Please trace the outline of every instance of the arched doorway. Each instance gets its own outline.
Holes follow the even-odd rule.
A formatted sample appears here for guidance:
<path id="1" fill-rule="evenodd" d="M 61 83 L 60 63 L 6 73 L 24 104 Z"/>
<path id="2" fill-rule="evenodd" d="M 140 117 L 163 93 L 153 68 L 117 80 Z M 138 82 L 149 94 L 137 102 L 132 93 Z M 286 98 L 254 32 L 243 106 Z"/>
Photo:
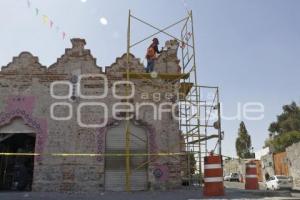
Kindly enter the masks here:
<path id="1" fill-rule="evenodd" d="M 126 164 L 125 156 L 120 156 L 121 154 L 125 154 L 125 141 L 126 136 L 125 132 L 126 122 L 122 121 L 117 123 L 109 129 L 106 135 L 106 145 L 105 152 L 107 156 L 105 156 L 105 190 L 114 191 L 125 191 L 126 187 Z M 146 190 L 147 188 L 147 184 L 148 180 L 147 176 L 148 164 L 147 166 L 148 156 L 144 154 L 148 154 L 148 144 L 147 133 L 145 129 L 141 126 L 136 125 L 130 121 L 130 153 L 135 155 L 130 156 L 130 171 L 131 169 L 130 179 L 131 191 Z"/>
<path id="2" fill-rule="evenodd" d="M 31 190 L 31 187 L 33 178 L 34 160 L 34 156 L 0 155 L 0 190 Z M 5 153 L 34 153 L 35 145 L 35 131 L 24 122 L 22 118 L 15 118 L 8 124 L 0 127 L 0 152 Z"/>

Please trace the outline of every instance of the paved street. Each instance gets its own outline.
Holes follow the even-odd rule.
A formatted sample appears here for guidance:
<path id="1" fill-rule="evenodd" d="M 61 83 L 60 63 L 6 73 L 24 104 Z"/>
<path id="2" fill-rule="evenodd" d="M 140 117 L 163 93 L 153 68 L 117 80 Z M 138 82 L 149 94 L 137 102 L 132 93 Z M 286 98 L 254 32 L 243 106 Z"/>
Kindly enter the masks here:
<path id="1" fill-rule="evenodd" d="M 0 200 L 190 200 L 203 199 L 202 192 L 200 189 L 177 189 L 179 190 L 161 191 L 133 192 L 132 193 L 120 192 L 114 192 L 92 193 L 44 193 L 28 192 L 30 193 L 22 192 L 0 192 Z M 208 198 L 211 199 L 297 199 L 297 197 L 300 197 L 299 193 L 291 193 L 288 191 L 267 191 L 263 190 L 255 191 L 248 191 L 241 189 L 244 185 L 240 183 L 231 183 L 225 182 L 226 190 L 226 194 L 224 197 L 214 198 Z"/>
<path id="2" fill-rule="evenodd" d="M 250 196 L 247 198 L 252 198 L 252 193 L 257 193 L 257 195 L 262 196 L 259 198 L 270 199 L 300 199 L 300 191 L 289 191 L 285 190 L 275 191 L 266 191 L 266 190 L 263 183 L 259 183 L 260 190 L 258 191 L 245 191 L 244 188 L 244 184 L 239 182 L 229 182 L 228 181 L 224 182 L 224 184 L 227 189 L 228 190 L 232 190 L 236 192 L 237 194 L 242 191 Z"/>
<path id="3" fill-rule="evenodd" d="M 237 182 L 233 182 L 225 181 L 224 184 L 225 187 L 228 188 L 243 189 L 244 189 L 244 183 Z M 260 190 L 265 190 L 265 187 L 263 183 L 259 183 Z"/>

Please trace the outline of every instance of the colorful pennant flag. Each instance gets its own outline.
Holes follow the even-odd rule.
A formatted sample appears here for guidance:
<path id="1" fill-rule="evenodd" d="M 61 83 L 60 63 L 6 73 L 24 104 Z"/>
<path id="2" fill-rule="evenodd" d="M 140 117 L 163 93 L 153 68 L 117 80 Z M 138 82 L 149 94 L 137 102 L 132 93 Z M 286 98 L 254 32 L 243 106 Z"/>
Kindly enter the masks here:
<path id="1" fill-rule="evenodd" d="M 49 27 L 52 28 L 53 28 L 55 24 L 55 29 L 58 33 L 60 31 L 60 32 L 62 35 L 62 39 L 65 39 L 67 35 L 64 31 L 62 31 L 59 30 L 61 30 L 59 26 L 54 23 L 54 21 L 49 18 L 46 14 L 41 15 L 43 23 L 48 25 L 49 23 Z M 26 0 L 27 4 L 27 7 L 29 8 L 33 7 L 32 6 L 31 0 Z M 35 14 L 37 17 L 40 13 L 40 12 L 39 8 L 34 8 Z"/>
<path id="2" fill-rule="evenodd" d="M 27 5 L 29 9 L 31 7 L 31 3 L 30 0 L 27 0 Z"/>
<path id="3" fill-rule="evenodd" d="M 48 16 L 44 15 L 43 16 L 43 23 L 46 24 L 48 23 Z"/>

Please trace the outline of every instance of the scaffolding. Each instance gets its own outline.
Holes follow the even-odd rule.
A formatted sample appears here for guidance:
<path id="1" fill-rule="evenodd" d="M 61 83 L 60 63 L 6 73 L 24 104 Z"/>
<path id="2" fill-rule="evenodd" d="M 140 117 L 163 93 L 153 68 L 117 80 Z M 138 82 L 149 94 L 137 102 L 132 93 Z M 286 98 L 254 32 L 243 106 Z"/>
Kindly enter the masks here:
<path id="1" fill-rule="evenodd" d="M 179 52 L 181 59 L 181 72 L 176 74 L 164 73 L 158 74 L 157 78 L 172 81 L 178 81 L 180 85 L 177 98 L 179 105 L 179 125 L 181 133 L 182 141 L 177 145 L 181 147 L 181 153 L 184 163 L 181 170 L 182 178 L 183 182 L 192 187 L 201 185 L 203 181 L 202 179 L 203 169 L 203 158 L 209 154 L 214 153 L 221 155 L 221 143 L 222 137 L 220 111 L 219 87 L 201 86 L 198 83 L 197 74 L 194 31 L 193 18 L 192 10 L 188 12 L 187 16 L 164 28 L 159 28 L 135 16 L 129 10 L 128 20 L 127 43 L 127 70 L 123 77 L 129 82 L 130 78 L 137 79 L 151 79 L 150 73 L 138 73 L 130 71 L 130 54 L 132 48 L 160 33 L 164 34 L 178 42 L 181 49 Z M 131 20 L 135 20 L 152 28 L 158 32 L 152 34 L 137 42 L 131 44 Z M 127 120 L 126 127 L 126 175 L 126 190 L 131 191 L 130 180 L 131 171 L 130 166 L 130 138 L 131 136 L 129 124 L 129 120 Z M 181 29 L 180 36 L 174 36 L 166 31 L 177 25 L 182 25 Z M 208 146 L 208 140 L 216 140 L 212 147 Z M 195 170 L 191 165 L 192 161 L 196 166 Z M 210 96 L 213 97 L 212 99 L 206 98 Z"/>
<path id="2" fill-rule="evenodd" d="M 213 154 L 221 155 L 221 143 L 222 137 L 220 115 L 219 91 L 218 87 L 203 86 L 193 85 L 190 91 L 181 102 L 180 107 L 181 116 L 180 121 L 180 127 L 184 142 L 184 152 L 188 155 L 194 155 L 192 156 L 187 156 L 185 171 L 187 172 L 183 178 L 187 182 L 189 186 L 198 186 L 197 182 L 201 185 L 203 182 L 203 169 L 204 157 Z M 189 159 L 193 159 L 196 164 L 196 170 L 191 165 L 192 161 Z M 216 142 L 211 142 L 209 147 L 208 141 L 212 141 L 213 139 Z M 213 96 L 213 98 L 211 99 L 205 95 Z"/>

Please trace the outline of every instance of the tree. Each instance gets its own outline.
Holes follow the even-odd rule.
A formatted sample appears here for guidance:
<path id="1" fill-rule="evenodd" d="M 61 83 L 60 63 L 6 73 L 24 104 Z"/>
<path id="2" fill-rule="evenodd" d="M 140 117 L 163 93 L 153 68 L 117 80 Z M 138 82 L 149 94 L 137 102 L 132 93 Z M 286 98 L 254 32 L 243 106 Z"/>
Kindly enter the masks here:
<path id="1" fill-rule="evenodd" d="M 268 130 L 274 137 L 271 138 L 266 141 L 266 146 L 270 147 L 272 151 L 277 152 L 282 152 L 286 150 L 284 149 L 292 144 L 300 141 L 300 109 L 298 105 L 294 102 L 293 102 L 289 105 L 285 105 L 282 107 L 283 111 L 283 113 L 277 116 L 277 121 L 271 123 Z"/>
<path id="2" fill-rule="evenodd" d="M 276 137 L 273 139 L 268 141 L 267 144 L 273 148 L 271 149 L 275 152 L 284 152 L 286 148 L 294 143 L 300 142 L 300 132 L 296 131 L 290 131 L 292 132 L 288 132 Z"/>
<path id="3" fill-rule="evenodd" d="M 271 123 L 268 130 L 272 133 L 280 134 L 292 131 L 300 131 L 300 109 L 295 102 L 293 102 L 289 105 L 285 105 L 281 108 L 283 109 L 283 113 L 282 114 L 277 116 L 277 122 L 275 122 Z"/>
<path id="4" fill-rule="evenodd" d="M 243 121 L 242 121 L 238 130 L 238 136 L 236 140 L 236 152 L 238 156 L 238 157 L 243 158 L 253 158 L 253 153 L 250 152 L 251 147 L 251 139 L 250 135 L 249 135 L 245 125 Z"/>

